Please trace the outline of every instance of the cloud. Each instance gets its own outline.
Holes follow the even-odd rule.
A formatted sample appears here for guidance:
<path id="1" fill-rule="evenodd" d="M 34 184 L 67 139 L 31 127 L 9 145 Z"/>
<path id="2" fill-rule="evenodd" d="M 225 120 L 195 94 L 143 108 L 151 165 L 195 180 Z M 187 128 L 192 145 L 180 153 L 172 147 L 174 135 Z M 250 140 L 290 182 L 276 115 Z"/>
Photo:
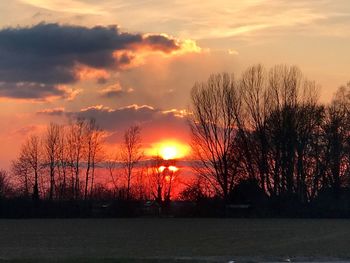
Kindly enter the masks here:
<path id="1" fill-rule="evenodd" d="M 111 133 L 111 138 L 108 138 L 108 142 L 113 143 L 122 139 L 121 133 L 131 125 L 138 125 L 142 128 L 144 141 L 147 142 L 158 141 L 166 139 L 178 139 L 181 141 L 188 140 L 189 131 L 184 111 L 174 110 L 166 111 L 152 107 L 148 105 L 144 105 L 140 106 L 136 105 L 132 105 L 116 109 L 113 109 L 99 105 L 99 106 L 87 108 L 79 112 L 74 113 L 74 116 L 88 118 L 95 118 L 97 122 L 102 128 Z M 119 133 L 119 136 L 115 136 L 115 133 Z"/>
<path id="2" fill-rule="evenodd" d="M 159 140 L 163 139 L 178 138 L 182 139 L 188 137 L 188 129 L 186 117 L 186 111 L 177 109 L 165 110 L 158 109 L 148 105 L 138 105 L 135 104 L 115 109 L 110 108 L 103 105 L 97 105 L 84 108 L 79 111 L 66 111 L 62 108 L 45 109 L 37 112 L 37 114 L 51 116 L 59 116 L 71 118 L 94 118 L 100 127 L 111 134 L 110 141 L 114 142 L 115 138 L 120 138 L 120 136 L 115 136 L 116 131 L 118 133 L 122 132 L 131 125 L 139 125 L 142 127 L 146 141 L 152 141 L 155 137 Z"/>
<path id="3" fill-rule="evenodd" d="M 116 109 L 112 109 L 108 107 L 101 105 L 97 105 L 82 109 L 77 112 L 73 112 L 67 113 L 72 116 L 86 118 L 94 118 L 100 124 L 101 128 L 112 131 L 113 130 L 123 129 L 130 125 L 137 124 L 141 125 L 148 121 L 153 120 L 162 112 L 147 105 L 137 106 L 139 105 L 132 105 Z"/>
<path id="4" fill-rule="evenodd" d="M 101 9 L 89 4 L 78 1 L 72 0 L 52 0 L 48 1 L 42 0 L 20 0 L 24 3 L 40 8 L 46 9 L 52 11 L 58 11 L 79 14 L 87 14 L 102 15 L 106 14 L 105 12 L 101 10 Z"/>
<path id="5" fill-rule="evenodd" d="M 99 91 L 99 95 L 100 94 L 102 98 L 111 98 L 120 97 L 134 91 L 132 88 L 130 88 L 126 90 L 122 89 L 121 85 L 118 82 L 114 84 L 103 88 L 103 89 Z"/>
<path id="6" fill-rule="evenodd" d="M 275 1 L 264 0 L 234 1 L 230 0 L 208 1 L 194 0 L 190 1 L 180 0 L 174 2 L 153 0 L 145 1 L 127 1 L 117 0 L 115 1 L 93 1 L 95 7 L 101 7 L 107 14 L 110 20 L 118 13 L 118 19 L 128 28 L 146 29 L 150 28 L 156 32 L 166 32 L 179 35 L 183 38 L 191 38 L 199 41 L 210 39 L 220 41 L 224 38 L 229 38 L 252 41 L 253 44 L 258 39 L 265 37 L 278 29 L 278 35 L 289 35 L 297 27 L 297 34 L 322 34 L 332 35 L 334 30 L 338 32 L 338 27 L 334 27 L 332 21 L 341 14 L 348 15 L 349 11 L 349 5 L 347 0 L 326 0 L 316 1 L 296 0 L 292 1 L 286 0 Z M 348 20 L 342 24 L 341 31 L 348 33 Z M 324 29 L 314 26 L 324 22 L 328 23 Z"/>
<path id="7" fill-rule="evenodd" d="M 147 35 L 144 39 L 143 44 L 144 44 L 153 50 L 157 50 L 162 51 L 165 53 L 169 53 L 174 51 L 180 49 L 180 45 L 173 39 L 169 38 L 167 35 L 163 34 L 159 35 Z"/>
<path id="8" fill-rule="evenodd" d="M 59 107 L 50 109 L 45 109 L 38 111 L 37 110 L 37 114 L 54 116 L 63 116 L 61 115 L 65 114 L 65 108 L 63 107 Z"/>
<path id="9" fill-rule="evenodd" d="M 5 97 L 21 99 L 34 99 L 43 98 L 58 97 L 62 97 L 69 96 L 70 94 L 67 89 L 61 86 L 49 84 L 33 82 L 0 82 L 0 97 Z"/>
<path id="10" fill-rule="evenodd" d="M 14 98 L 36 98 L 41 99 L 46 97 L 55 96 L 70 97 L 58 85 L 74 83 L 82 79 L 106 79 L 109 75 L 108 71 L 119 70 L 131 64 L 137 55 L 138 49 L 148 49 L 154 51 L 159 51 L 167 54 L 181 49 L 181 42 L 164 35 L 144 35 L 136 33 L 121 32 L 117 26 L 96 26 L 91 28 L 82 26 L 62 25 L 55 23 L 47 24 L 42 23 L 29 27 L 17 27 L 0 29 L 0 83 L 0 96 Z"/>

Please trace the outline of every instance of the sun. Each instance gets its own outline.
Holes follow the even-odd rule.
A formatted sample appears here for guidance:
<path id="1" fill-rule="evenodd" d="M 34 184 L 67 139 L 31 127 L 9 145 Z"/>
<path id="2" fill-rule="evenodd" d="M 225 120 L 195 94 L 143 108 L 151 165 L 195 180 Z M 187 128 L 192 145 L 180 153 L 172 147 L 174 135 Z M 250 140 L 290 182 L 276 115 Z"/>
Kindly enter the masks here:
<path id="1" fill-rule="evenodd" d="M 160 149 L 159 153 L 161 157 L 165 160 L 176 159 L 177 156 L 179 155 L 178 150 L 175 146 L 165 146 L 161 148 Z"/>
<path id="2" fill-rule="evenodd" d="M 160 156 L 162 159 L 166 160 L 170 160 L 182 158 L 188 155 L 189 151 L 189 146 L 186 144 L 181 143 L 177 141 L 162 141 L 160 142 L 154 143 L 151 148 L 147 150 L 147 155 L 154 156 Z"/>

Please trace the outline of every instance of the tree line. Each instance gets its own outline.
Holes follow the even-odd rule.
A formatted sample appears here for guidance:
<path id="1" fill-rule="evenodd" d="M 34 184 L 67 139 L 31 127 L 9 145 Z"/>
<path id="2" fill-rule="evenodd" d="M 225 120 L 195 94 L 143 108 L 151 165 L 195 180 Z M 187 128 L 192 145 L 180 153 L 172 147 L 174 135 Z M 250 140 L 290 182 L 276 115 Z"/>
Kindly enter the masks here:
<path id="1" fill-rule="evenodd" d="M 194 168 L 202 181 L 209 183 L 213 193 L 229 203 L 235 195 L 235 189 L 241 182 L 248 182 L 256 187 L 256 191 L 261 191 L 270 199 L 294 200 L 303 204 L 312 202 L 324 193 L 338 200 L 342 194 L 349 191 L 350 167 L 350 84 L 339 88 L 329 104 L 319 103 L 319 89 L 314 81 L 308 80 L 296 66 L 279 65 L 267 70 L 260 64 L 248 68 L 237 80 L 233 75 L 223 74 L 212 75 L 207 82 L 195 84 L 191 92 L 192 105 L 190 119 L 193 153 L 198 161 Z"/>
<path id="2" fill-rule="evenodd" d="M 44 133 L 40 135 L 36 134 L 30 135 L 23 144 L 21 148 L 18 156 L 12 163 L 11 172 L 16 182 L 16 190 L 21 197 L 30 197 L 35 200 L 42 198 L 51 200 L 56 199 L 86 199 L 90 198 L 93 192 L 96 166 L 101 160 L 102 156 L 103 131 L 97 127 L 95 120 L 78 119 L 68 125 L 61 125 L 53 123 L 49 125 Z"/>
<path id="3" fill-rule="evenodd" d="M 2 197 L 22 197 L 34 199 L 61 200 L 121 200 L 132 201 L 154 200 L 161 205 L 169 204 L 174 198 L 204 206 L 206 211 L 216 209 L 216 204 L 248 204 L 274 210 L 294 204 L 291 209 L 313 205 L 343 206 L 350 211 L 350 84 L 339 88 L 330 102 L 326 104 L 319 101 L 319 88 L 315 82 L 307 79 L 296 66 L 278 65 L 266 70 L 261 64 L 248 67 L 239 77 L 225 73 L 211 75 L 207 81 L 195 83 L 191 91 L 191 104 L 187 116 L 190 129 L 192 154 L 189 162 L 195 176 L 190 183 L 181 182 L 175 160 L 165 161 L 158 156 L 146 159 L 143 152 L 142 133 L 140 126 L 132 126 L 125 130 L 119 147 L 107 155 L 105 149 L 105 132 L 99 128 L 94 119 L 76 119 L 65 125 L 51 123 L 43 134 L 30 136 L 23 144 L 18 156 L 13 162 L 9 173 L 0 171 L 0 193 Z M 96 170 L 99 166 L 106 170 L 112 187 L 96 183 Z M 174 197 L 174 189 L 182 184 L 182 192 Z M 15 187 L 10 187 L 9 179 L 16 182 Z M 196 208 L 191 207 L 191 215 Z M 281 206 L 274 206 L 276 202 Z"/>
<path id="4" fill-rule="evenodd" d="M 174 189 L 178 183 L 178 168 L 174 166 L 175 161 L 165 161 L 159 156 L 148 158 L 144 155 L 141 128 L 136 125 L 132 125 L 121 134 L 121 142 L 118 147 L 107 150 L 105 141 L 106 132 L 99 128 L 95 120 L 79 118 L 71 120 L 69 124 L 63 125 L 51 123 L 47 126 L 45 131 L 40 134 L 32 134 L 24 141 L 17 157 L 12 163 L 10 174 L 5 171 L 0 172 L 0 178 L 5 182 L 0 185 L 0 189 L 4 189 L 2 197 L 17 197 L 38 200 L 62 201 L 69 200 L 89 200 L 116 199 L 129 201 L 134 200 L 155 200 L 159 203 L 170 202 Z"/>

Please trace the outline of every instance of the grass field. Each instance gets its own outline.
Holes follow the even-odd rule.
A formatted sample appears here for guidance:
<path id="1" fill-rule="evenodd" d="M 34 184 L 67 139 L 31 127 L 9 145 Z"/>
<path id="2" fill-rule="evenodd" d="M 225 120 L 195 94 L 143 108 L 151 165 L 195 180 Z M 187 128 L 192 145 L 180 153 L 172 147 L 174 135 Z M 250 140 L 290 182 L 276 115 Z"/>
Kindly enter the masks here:
<path id="1" fill-rule="evenodd" d="M 241 261 L 280 261 L 289 257 L 293 260 L 313 260 L 320 259 L 325 260 L 350 259 L 350 220 L 302 219 L 46 219 L 31 219 L 29 220 L 0 220 L 0 262 L 172 262 L 226 262 L 230 260 Z"/>

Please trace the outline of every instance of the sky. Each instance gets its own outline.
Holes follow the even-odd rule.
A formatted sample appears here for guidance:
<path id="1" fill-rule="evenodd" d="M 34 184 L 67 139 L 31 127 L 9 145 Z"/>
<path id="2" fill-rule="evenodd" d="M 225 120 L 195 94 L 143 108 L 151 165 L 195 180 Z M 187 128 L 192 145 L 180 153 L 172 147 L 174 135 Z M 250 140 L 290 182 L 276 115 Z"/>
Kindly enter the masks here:
<path id="1" fill-rule="evenodd" d="M 190 90 L 196 81 L 205 81 L 211 73 L 226 72 L 239 74 L 250 65 L 261 63 L 268 67 L 278 64 L 297 65 L 309 79 L 316 81 L 321 88 L 320 101 L 328 102 L 337 88 L 350 80 L 350 5 L 348 0 L 250 0 L 244 1 L 226 0 L 206 1 L 194 0 L 190 1 L 134 0 L 1 0 L 0 5 L 0 116 L 2 122 L 0 133 L 0 167 L 7 167 L 16 155 L 22 142 L 29 134 L 43 131 L 49 122 L 65 123 L 73 116 L 94 117 L 100 126 L 108 132 L 107 143 L 113 144 L 118 142 L 124 129 L 133 124 L 140 124 L 143 130 L 144 142 L 149 148 L 161 141 L 176 141 L 185 144 L 190 140 L 185 115 L 190 103 Z"/>

